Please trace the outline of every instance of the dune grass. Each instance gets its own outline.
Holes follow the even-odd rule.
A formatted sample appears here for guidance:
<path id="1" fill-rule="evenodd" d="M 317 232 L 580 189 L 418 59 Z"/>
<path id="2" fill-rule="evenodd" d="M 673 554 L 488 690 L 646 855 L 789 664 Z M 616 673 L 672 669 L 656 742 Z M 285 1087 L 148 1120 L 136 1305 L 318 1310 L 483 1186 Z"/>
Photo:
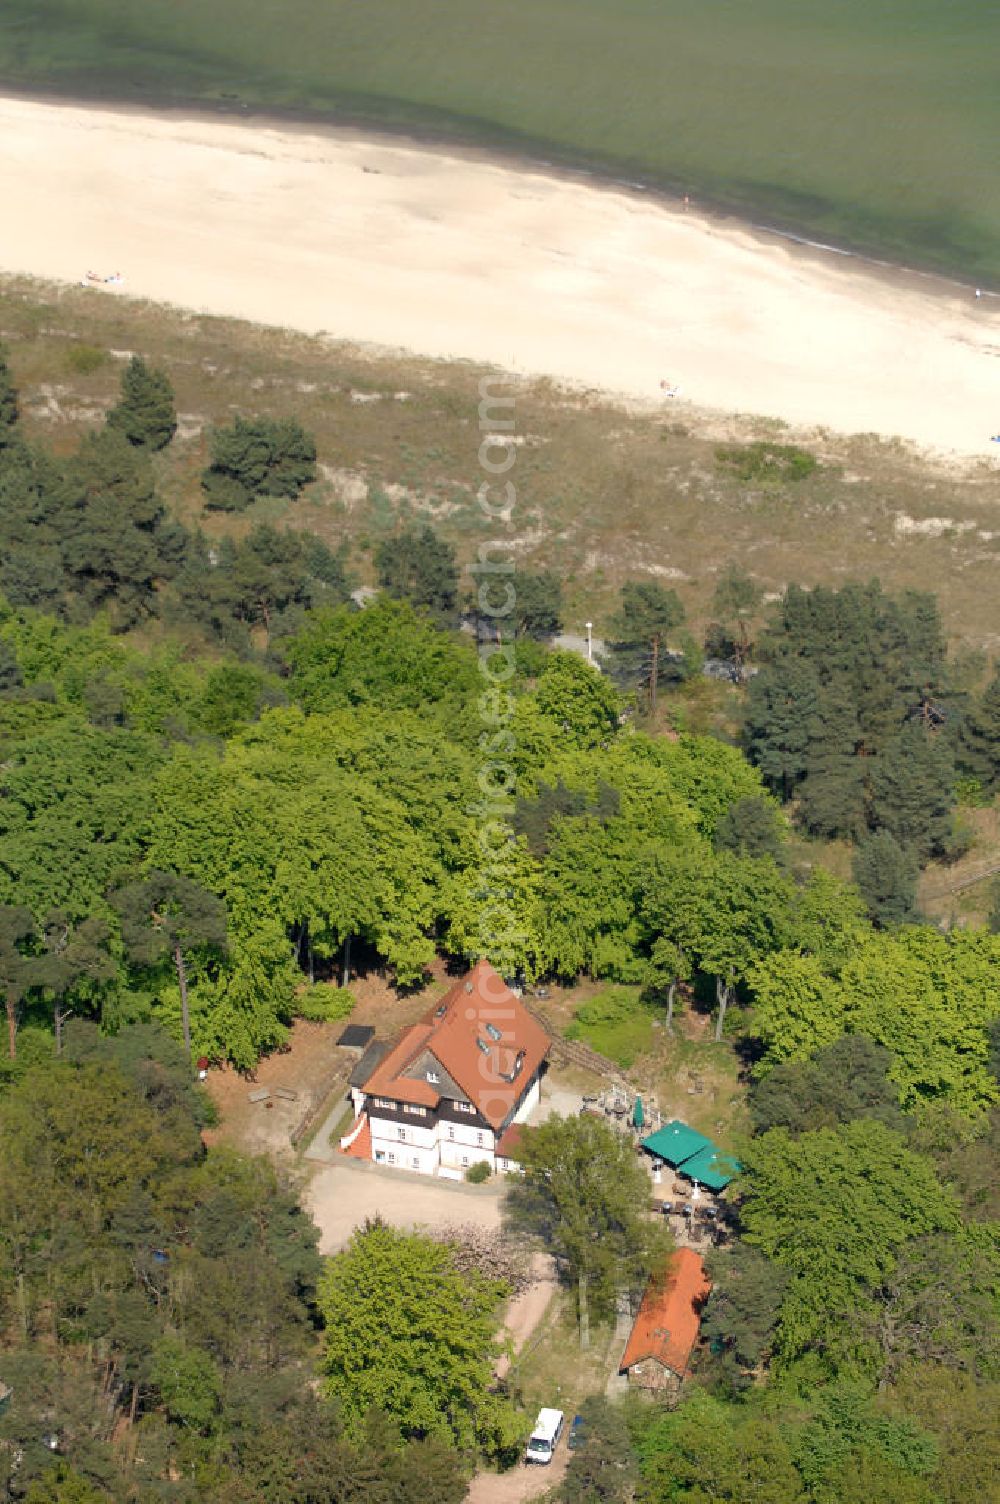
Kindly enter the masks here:
<path id="1" fill-rule="evenodd" d="M 623 580 L 653 576 L 678 589 L 696 636 L 708 620 L 717 574 L 735 559 L 771 594 L 792 580 L 808 585 L 880 576 L 887 589 L 922 588 L 937 592 L 951 642 L 1000 655 L 1000 604 L 994 584 L 1000 551 L 1000 470 L 989 464 L 933 467 L 896 442 L 789 430 L 772 420 L 712 414 L 638 414 L 539 382 L 517 387 L 518 511 L 512 523 L 519 566 L 556 569 L 563 584 L 567 630 L 579 632 L 590 618 L 599 637 L 609 631 Z M 381 538 L 407 521 L 431 521 L 468 563 L 484 536 L 475 496 L 479 484 L 477 368 L 367 352 L 322 339 L 170 310 L 73 288 L 59 290 L 24 279 L 0 280 L 0 330 L 21 395 L 26 429 L 66 454 L 114 401 L 126 353 L 136 350 L 167 369 L 178 393 L 181 431 L 157 462 L 160 491 L 178 518 L 213 535 L 245 532 L 256 520 L 315 530 L 333 547 L 348 544 L 350 570 L 364 583 L 374 579 L 373 554 Z M 237 413 L 296 417 L 318 440 L 321 479 L 293 504 L 268 498 L 237 518 L 206 512 L 199 477 L 208 459 L 208 429 Z M 717 449 L 767 438 L 797 444 L 821 460 L 815 472 L 800 480 L 745 481 L 717 459 Z M 683 711 L 691 728 L 710 729 L 720 720 L 719 686 L 700 680 L 688 692 Z"/>
<path id="2" fill-rule="evenodd" d="M 826 239 L 1000 284 L 1000 194 L 995 166 L 1000 108 L 995 69 L 1000 11 L 977 0 L 836 0 L 503 0 L 145 0 L 5 0 L 0 15 L 0 82 L 134 101 L 199 102 L 224 107 L 297 111 L 428 131 L 466 141 L 499 143 L 641 179 Z"/>

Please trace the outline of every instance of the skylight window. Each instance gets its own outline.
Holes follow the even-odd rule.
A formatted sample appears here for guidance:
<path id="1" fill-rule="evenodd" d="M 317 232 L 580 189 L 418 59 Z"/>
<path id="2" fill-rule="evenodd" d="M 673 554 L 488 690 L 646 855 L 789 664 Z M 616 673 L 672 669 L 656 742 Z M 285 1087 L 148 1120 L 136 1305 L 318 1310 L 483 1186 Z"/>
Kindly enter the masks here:
<path id="1" fill-rule="evenodd" d="M 485 1026 L 485 1030 L 488 1036 L 494 1041 L 499 1042 L 502 1038 L 502 1031 L 495 1025 L 488 1022 Z"/>
<path id="2" fill-rule="evenodd" d="M 491 1052 L 491 1045 L 485 1040 L 477 1036 L 476 1043 L 478 1049 L 485 1055 L 489 1055 Z"/>

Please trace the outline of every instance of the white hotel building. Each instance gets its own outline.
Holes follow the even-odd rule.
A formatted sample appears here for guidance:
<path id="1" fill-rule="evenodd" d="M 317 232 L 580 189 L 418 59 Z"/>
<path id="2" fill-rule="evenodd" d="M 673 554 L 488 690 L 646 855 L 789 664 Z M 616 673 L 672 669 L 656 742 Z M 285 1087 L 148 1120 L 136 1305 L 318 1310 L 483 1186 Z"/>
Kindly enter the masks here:
<path id="1" fill-rule="evenodd" d="M 517 1126 L 525 1122 L 539 1101 L 540 1077 L 551 1043 L 545 1031 L 489 964 L 481 960 L 466 977 L 456 983 L 419 1023 L 405 1029 L 394 1043 L 375 1042 L 366 1052 L 351 1078 L 356 1120 L 350 1132 L 341 1140 L 341 1148 L 354 1156 L 420 1173 L 460 1179 L 471 1165 L 485 1160 L 493 1171 L 513 1168 Z"/>

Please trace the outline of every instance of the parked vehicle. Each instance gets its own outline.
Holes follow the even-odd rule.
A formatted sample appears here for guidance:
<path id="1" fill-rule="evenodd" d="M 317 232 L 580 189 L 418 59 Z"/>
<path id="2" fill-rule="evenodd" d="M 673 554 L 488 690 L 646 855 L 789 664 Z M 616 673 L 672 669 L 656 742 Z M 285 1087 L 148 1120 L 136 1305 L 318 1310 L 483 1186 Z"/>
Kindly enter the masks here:
<path id="1" fill-rule="evenodd" d="M 549 1464 L 564 1427 L 564 1415 L 562 1411 L 554 1408 L 543 1408 L 539 1413 L 536 1423 L 526 1448 L 525 1461 L 530 1463 Z"/>
<path id="2" fill-rule="evenodd" d="M 569 1449 L 574 1450 L 583 1445 L 586 1440 L 586 1424 L 583 1415 L 576 1414 L 571 1423 L 567 1439 L 567 1445 Z"/>

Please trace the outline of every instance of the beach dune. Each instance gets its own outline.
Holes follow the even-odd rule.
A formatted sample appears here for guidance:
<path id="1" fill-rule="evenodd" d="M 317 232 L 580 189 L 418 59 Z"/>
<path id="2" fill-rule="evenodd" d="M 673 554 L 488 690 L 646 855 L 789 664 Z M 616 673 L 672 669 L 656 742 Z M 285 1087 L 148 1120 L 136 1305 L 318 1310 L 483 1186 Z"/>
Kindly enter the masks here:
<path id="1" fill-rule="evenodd" d="M 1000 458 L 990 436 L 1000 431 L 1000 298 L 818 249 L 624 190 L 485 156 L 351 132 L 0 98 L 0 270 L 77 283 L 89 271 L 122 272 L 124 293 L 193 309 L 444 358 L 464 358 L 652 402 L 764 415 L 799 425 L 900 436 L 928 449 Z"/>

